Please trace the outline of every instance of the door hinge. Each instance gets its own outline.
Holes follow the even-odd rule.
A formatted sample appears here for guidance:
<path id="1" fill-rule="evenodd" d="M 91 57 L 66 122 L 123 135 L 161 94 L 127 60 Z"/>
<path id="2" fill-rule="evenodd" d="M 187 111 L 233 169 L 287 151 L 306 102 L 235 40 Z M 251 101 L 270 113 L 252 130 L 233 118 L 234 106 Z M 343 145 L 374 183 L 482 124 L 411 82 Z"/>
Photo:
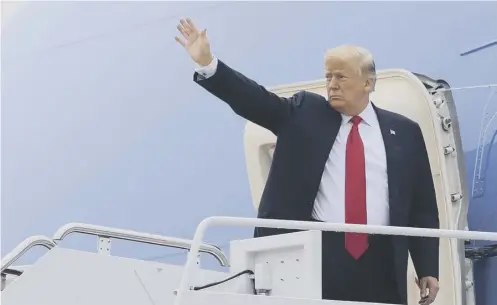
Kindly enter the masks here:
<path id="1" fill-rule="evenodd" d="M 452 122 L 450 117 L 442 117 L 442 127 L 445 131 L 449 131 L 450 127 L 451 129 Z"/>
<path id="2" fill-rule="evenodd" d="M 447 145 L 449 146 L 445 146 L 444 149 L 444 153 L 445 155 L 449 155 L 453 153 L 455 150 L 455 148 L 451 145 Z"/>
<path id="3" fill-rule="evenodd" d="M 455 193 L 451 195 L 451 200 L 452 202 L 456 202 L 462 199 L 462 197 L 463 197 L 461 193 Z"/>

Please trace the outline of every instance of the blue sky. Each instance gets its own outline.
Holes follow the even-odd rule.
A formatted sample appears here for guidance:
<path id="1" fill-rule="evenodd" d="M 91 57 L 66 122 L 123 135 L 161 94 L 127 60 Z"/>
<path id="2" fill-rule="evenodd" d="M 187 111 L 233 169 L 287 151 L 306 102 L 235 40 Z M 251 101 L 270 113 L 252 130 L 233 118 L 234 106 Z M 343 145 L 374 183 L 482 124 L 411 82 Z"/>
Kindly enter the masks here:
<path id="1" fill-rule="evenodd" d="M 174 39 L 178 19 L 184 15 L 193 18 L 200 27 L 206 28 L 214 53 L 231 66 L 267 86 L 322 78 L 322 57 L 326 48 L 343 43 L 361 44 L 375 53 L 378 68 L 403 68 L 449 81 L 454 87 L 497 82 L 497 47 L 461 59 L 460 53 L 497 38 L 497 2 L 267 2 L 34 2 L 10 11 L 8 20 L 2 31 L 2 256 L 27 237 L 36 234 L 52 235 L 57 228 L 68 222 L 84 222 L 187 238 L 191 238 L 198 223 L 210 215 L 256 216 L 250 197 L 244 161 L 242 136 L 244 121 L 234 115 L 228 107 L 205 92 L 192 82 L 193 63 Z M 488 90 L 457 93 L 465 149 L 472 150 L 476 147 L 478 122 Z M 127 242 L 114 242 L 116 253 L 134 257 L 156 257 L 179 252 L 154 246 L 135 246 Z M 230 239 L 251 237 L 252 230 L 247 228 L 214 228 L 208 232 L 206 240 L 225 246 Z M 75 236 L 66 241 L 73 247 L 91 249 L 97 245 L 94 238 Z M 177 255 L 166 259 L 181 260 L 183 256 Z"/>

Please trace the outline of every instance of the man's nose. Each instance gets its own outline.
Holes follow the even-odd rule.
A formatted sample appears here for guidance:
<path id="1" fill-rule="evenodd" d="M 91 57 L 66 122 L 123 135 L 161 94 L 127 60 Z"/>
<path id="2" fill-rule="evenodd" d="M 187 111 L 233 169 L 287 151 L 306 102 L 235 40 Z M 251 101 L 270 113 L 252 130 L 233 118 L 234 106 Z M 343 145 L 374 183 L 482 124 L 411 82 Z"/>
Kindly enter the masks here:
<path id="1" fill-rule="evenodd" d="M 329 84 L 330 88 L 337 89 L 339 88 L 338 82 L 336 78 L 334 77 L 333 77 L 329 79 Z"/>

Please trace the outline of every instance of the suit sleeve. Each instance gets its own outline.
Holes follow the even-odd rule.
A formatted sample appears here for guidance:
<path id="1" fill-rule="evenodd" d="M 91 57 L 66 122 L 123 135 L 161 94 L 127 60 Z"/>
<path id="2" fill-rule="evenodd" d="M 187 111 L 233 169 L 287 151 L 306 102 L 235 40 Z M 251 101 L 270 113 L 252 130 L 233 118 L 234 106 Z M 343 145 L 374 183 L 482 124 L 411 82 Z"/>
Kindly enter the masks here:
<path id="1" fill-rule="evenodd" d="M 206 79 L 196 71 L 194 75 L 194 81 L 209 92 L 228 104 L 236 114 L 277 134 L 280 128 L 291 116 L 295 110 L 300 104 L 304 94 L 299 93 L 289 98 L 282 98 L 273 93 L 268 91 L 262 86 L 238 72 L 232 69 L 220 60 L 218 60 L 217 68 L 214 74 Z"/>
<path id="2" fill-rule="evenodd" d="M 410 220 L 410 227 L 440 229 L 439 216 L 433 179 L 426 147 L 420 127 L 416 125 L 415 143 L 416 147 L 415 151 L 417 158 L 415 170 L 416 170 L 415 183 L 413 191 L 414 197 L 411 203 Z M 439 238 L 421 237 L 409 237 L 409 249 L 418 278 L 422 278 L 428 276 L 439 278 Z"/>

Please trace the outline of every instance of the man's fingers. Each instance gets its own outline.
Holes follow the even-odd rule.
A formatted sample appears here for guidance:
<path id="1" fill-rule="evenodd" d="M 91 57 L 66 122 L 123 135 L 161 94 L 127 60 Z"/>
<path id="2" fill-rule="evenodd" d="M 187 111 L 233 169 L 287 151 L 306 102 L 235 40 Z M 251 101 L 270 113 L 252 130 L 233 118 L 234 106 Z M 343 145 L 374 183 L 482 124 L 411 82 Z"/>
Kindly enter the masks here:
<path id="1" fill-rule="evenodd" d="M 433 303 L 436 298 L 437 295 L 439 290 L 438 282 L 436 281 L 431 281 L 428 279 L 421 279 L 420 282 L 420 291 L 421 299 L 419 302 L 420 305 L 429 305 Z"/>
<path id="2" fill-rule="evenodd" d="M 431 292 L 427 297 L 421 300 L 420 304 L 425 305 L 429 305 L 433 303 L 435 299 L 435 296 L 431 296 Z"/>
<path id="3" fill-rule="evenodd" d="M 188 36 L 198 32 L 194 26 L 192 27 L 185 19 L 181 19 L 180 22 L 181 25 L 186 35 L 188 35 Z"/>
<path id="4" fill-rule="evenodd" d="M 186 45 L 187 41 L 194 40 L 200 35 L 204 37 L 205 39 L 205 30 L 200 33 L 192 21 L 188 18 L 184 19 L 180 19 L 180 24 L 177 25 L 178 32 L 179 31 L 184 38 L 184 39 L 178 38 L 180 37 L 175 37 L 175 40 L 181 44 L 184 48 Z"/>
<path id="5" fill-rule="evenodd" d="M 433 302 L 434 301 L 437 295 L 439 288 L 438 286 L 433 286 L 433 285 L 429 287 L 429 291 L 428 298 L 433 301 L 430 302 Z"/>
<path id="6" fill-rule="evenodd" d="M 188 25 L 192 30 L 192 31 L 196 32 L 200 32 L 199 31 L 196 27 L 192 20 L 190 18 L 186 18 L 186 22 Z"/>
<path id="7" fill-rule="evenodd" d="M 187 32 L 184 27 L 180 24 L 178 25 L 177 26 L 178 31 L 182 34 L 182 36 L 186 39 L 188 39 L 188 35 L 189 36 Z"/>
<path id="8" fill-rule="evenodd" d="M 427 296 L 426 289 L 427 291 L 426 287 L 427 289 L 427 283 L 426 279 L 421 279 L 420 282 L 420 286 L 419 284 L 420 290 L 420 297 L 423 298 Z"/>
<path id="9" fill-rule="evenodd" d="M 176 35 L 175 40 L 179 43 L 184 47 L 185 47 L 185 41 L 179 37 L 177 36 Z"/>

